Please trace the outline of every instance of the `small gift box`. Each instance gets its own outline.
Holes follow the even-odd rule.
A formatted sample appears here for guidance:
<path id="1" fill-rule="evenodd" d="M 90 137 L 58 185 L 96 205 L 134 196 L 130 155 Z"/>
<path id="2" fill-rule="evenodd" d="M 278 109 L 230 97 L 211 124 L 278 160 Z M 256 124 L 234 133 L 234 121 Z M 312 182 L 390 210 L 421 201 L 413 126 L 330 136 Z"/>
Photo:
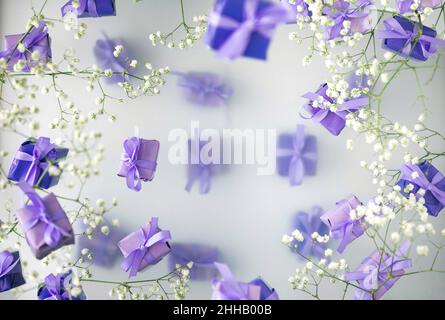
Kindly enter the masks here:
<path id="1" fill-rule="evenodd" d="M 64 246 L 74 244 L 74 233 L 70 222 L 64 211 L 60 205 L 55 195 L 51 193 L 42 198 L 39 196 L 31 186 L 25 183 L 20 183 L 19 186 L 30 200 L 31 204 L 26 205 L 16 213 L 17 219 L 23 229 L 27 242 L 37 259 L 42 259 L 52 252 Z"/>
<path id="2" fill-rule="evenodd" d="M 279 135 L 277 146 L 277 171 L 280 176 L 284 176 L 289 178 L 289 181 L 292 186 L 301 185 L 304 176 L 313 176 L 316 174 L 317 162 L 317 144 L 316 137 L 311 135 L 305 135 L 305 127 L 302 125 L 298 125 L 295 135 L 283 134 Z"/>
<path id="3" fill-rule="evenodd" d="M 364 217 L 358 218 L 351 215 L 351 211 L 355 210 L 357 207 L 363 204 L 353 195 L 351 195 L 346 198 L 336 203 L 337 207 L 321 216 L 321 220 L 330 228 L 330 236 L 335 239 L 339 239 L 340 243 L 337 249 L 339 253 L 343 252 L 347 245 L 362 235 L 366 229 L 364 222 Z"/>
<path id="4" fill-rule="evenodd" d="M 444 207 L 445 205 L 445 176 L 437 170 L 430 162 L 424 162 L 417 165 L 404 165 L 401 169 L 402 176 L 398 184 L 401 188 L 401 192 L 407 199 L 411 193 L 416 195 L 418 197 L 423 197 L 425 201 L 424 205 L 427 209 L 428 213 L 433 216 L 437 216 Z M 417 194 L 421 188 L 425 192 L 424 195 Z M 413 187 L 410 191 L 406 189 L 410 183 Z"/>
<path id="5" fill-rule="evenodd" d="M 73 5 L 73 1 L 71 0 L 66 3 L 62 8 L 62 16 L 64 16 L 68 13 L 73 13 L 79 18 L 97 17 L 108 16 L 116 16 L 115 1 L 113 0 L 78 0 L 79 5 L 76 9 Z"/>
<path id="6" fill-rule="evenodd" d="M 227 59 L 235 59 L 242 56 L 265 60 L 272 35 L 277 25 L 288 22 L 290 13 L 289 7 L 281 3 L 274 3 L 265 1 L 253 0 L 218 0 L 212 12 L 209 14 L 208 21 L 209 26 L 206 40 L 209 46 L 216 51 L 219 57 Z"/>
<path id="7" fill-rule="evenodd" d="M 227 265 L 219 263 L 215 263 L 215 265 L 222 277 L 220 280 L 213 280 L 212 283 L 213 292 L 212 299 L 215 300 L 279 300 L 278 294 L 276 293 L 275 289 L 270 289 L 261 278 L 257 278 L 247 283 L 237 281 Z"/>
<path id="8" fill-rule="evenodd" d="M 308 116 L 301 114 L 301 117 L 305 119 L 311 119 L 315 122 L 317 122 L 324 126 L 331 134 L 338 136 L 344 128 L 346 123 L 346 116 L 350 113 L 355 112 L 369 103 L 369 97 L 360 97 L 348 100 L 336 107 L 336 111 L 332 111 L 327 107 L 321 107 L 324 103 L 333 104 L 334 102 L 327 94 L 328 84 L 323 84 L 315 93 L 309 92 L 302 96 L 310 101 L 302 108 L 309 114 Z"/>
<path id="9" fill-rule="evenodd" d="M 122 156 L 120 169 L 117 176 L 126 177 L 126 180 L 128 188 L 136 191 L 140 191 L 142 187 L 141 181 L 149 181 L 153 180 L 155 171 L 157 166 L 157 161 L 160 145 L 159 141 L 155 140 L 146 140 L 135 136 L 124 141 L 124 152 Z"/>
<path id="10" fill-rule="evenodd" d="M 172 245 L 171 253 L 169 256 L 169 267 L 173 270 L 177 265 L 184 266 L 191 262 L 193 263 L 192 269 L 190 271 L 190 279 L 197 280 L 205 280 L 214 278 L 217 273 L 214 263 L 219 260 L 220 253 L 217 248 L 201 244 L 187 244 L 189 243 L 181 244 L 176 243 Z"/>
<path id="11" fill-rule="evenodd" d="M 37 184 L 39 188 L 47 189 L 58 184 L 60 175 L 50 175 L 47 169 L 50 164 L 57 167 L 59 161 L 66 157 L 69 151 L 68 149 L 59 147 L 51 143 L 49 138 L 41 137 L 36 140 L 27 140 L 21 145 L 12 162 L 8 175 L 8 179 L 17 182 L 26 182 L 34 186 Z"/>
<path id="12" fill-rule="evenodd" d="M 411 267 L 411 260 L 405 257 L 410 245 L 409 241 L 405 241 L 399 248 L 394 256 L 384 253 L 383 257 L 381 256 L 381 252 L 377 250 L 373 252 L 370 256 L 364 259 L 356 271 L 345 273 L 344 278 L 347 281 L 357 281 L 359 286 L 362 289 L 356 289 L 354 296 L 355 300 L 378 300 L 394 285 L 405 272 L 405 269 Z"/>
<path id="13" fill-rule="evenodd" d="M 110 84 L 122 82 L 128 82 L 131 78 L 127 75 L 124 76 L 124 72 L 128 72 L 128 63 L 125 61 L 128 60 L 129 56 L 121 39 L 109 39 L 105 34 L 103 39 L 99 39 L 97 40 L 94 48 L 94 52 L 97 63 L 102 70 L 109 69 L 113 71 L 114 75 L 104 79 Z M 118 57 L 114 57 L 114 53 L 116 45 L 122 45 L 124 49 Z"/>
<path id="14" fill-rule="evenodd" d="M 22 268 L 21 266 L 19 252 L 14 252 L 4 251 L 0 253 L 0 292 L 5 292 L 25 284 L 25 280 L 22 274 Z"/>
<path id="15" fill-rule="evenodd" d="M 70 291 L 72 286 L 72 271 L 68 271 L 70 272 L 55 275 L 51 274 L 44 278 L 44 282 L 39 286 L 37 294 L 39 300 L 86 300 L 86 296 L 83 291 L 77 296 L 73 296 Z"/>
<path id="16" fill-rule="evenodd" d="M 129 272 L 129 276 L 132 277 L 136 276 L 138 272 L 144 269 L 150 265 L 155 265 L 165 256 L 171 251 L 168 241 L 172 239 L 169 231 L 161 230 L 158 226 L 158 217 L 153 217 L 150 222 L 136 231 L 130 234 L 119 242 L 118 245 L 125 259 L 121 267 L 125 272 Z"/>
<path id="17" fill-rule="evenodd" d="M 40 22 L 38 26 L 33 28 L 29 34 L 24 37 L 24 34 L 9 35 L 5 36 L 5 50 L 0 53 L 0 57 L 8 61 L 8 69 L 13 71 L 13 66 L 20 60 L 26 61 L 26 64 L 21 71 L 26 72 L 30 72 L 31 68 L 41 63 L 46 63 L 50 61 L 52 57 L 51 46 L 51 41 L 48 32 L 48 28 L 44 22 Z M 40 57 L 37 61 L 32 61 L 31 54 L 36 51 L 39 51 Z M 26 50 L 21 50 L 17 47 L 20 39 Z"/>
<path id="18" fill-rule="evenodd" d="M 386 19 L 383 23 L 386 29 L 378 31 L 377 36 L 378 38 L 383 39 L 383 47 L 398 54 L 403 57 L 408 57 L 419 60 L 425 61 L 432 55 L 436 53 L 438 45 L 445 46 L 445 40 L 438 39 L 436 38 L 437 32 L 434 30 L 425 26 L 422 26 L 422 31 L 419 37 L 419 26 L 418 24 L 400 16 L 394 16 L 394 17 Z"/>

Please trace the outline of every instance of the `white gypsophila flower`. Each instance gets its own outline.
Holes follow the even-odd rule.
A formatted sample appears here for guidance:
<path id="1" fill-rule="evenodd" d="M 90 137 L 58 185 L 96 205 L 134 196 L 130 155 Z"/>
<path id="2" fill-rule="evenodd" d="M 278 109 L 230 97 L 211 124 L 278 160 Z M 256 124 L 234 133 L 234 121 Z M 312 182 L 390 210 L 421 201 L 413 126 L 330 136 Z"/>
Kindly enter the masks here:
<path id="1" fill-rule="evenodd" d="M 429 252 L 429 250 L 428 246 L 424 245 L 418 245 L 416 248 L 416 253 L 420 256 L 427 256 Z"/>

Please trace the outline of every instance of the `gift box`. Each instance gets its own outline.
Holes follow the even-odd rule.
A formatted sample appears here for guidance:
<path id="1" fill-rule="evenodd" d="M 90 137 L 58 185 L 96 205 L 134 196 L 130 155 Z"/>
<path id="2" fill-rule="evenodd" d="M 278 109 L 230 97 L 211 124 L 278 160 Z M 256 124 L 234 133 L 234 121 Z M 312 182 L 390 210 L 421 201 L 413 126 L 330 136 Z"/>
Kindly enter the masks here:
<path id="1" fill-rule="evenodd" d="M 97 17 L 108 16 L 116 16 L 115 1 L 113 0 L 79 0 L 79 7 L 74 9 L 72 2 L 74 1 L 69 1 L 63 6 L 61 10 L 62 12 L 62 16 L 64 16 L 68 13 L 73 13 L 79 18 Z"/>
<path id="2" fill-rule="evenodd" d="M 219 280 L 213 280 L 212 283 L 213 292 L 212 297 L 213 300 L 277 300 L 279 299 L 278 295 L 274 289 L 270 289 L 261 278 L 257 278 L 247 283 L 237 281 L 227 265 L 219 263 L 214 263 L 220 273 L 222 278 Z"/>
<path id="3" fill-rule="evenodd" d="M 377 250 L 373 252 L 370 256 L 364 259 L 355 272 L 346 272 L 343 278 L 347 281 L 357 281 L 360 288 L 355 290 L 354 297 L 357 300 L 378 300 L 396 283 L 405 272 L 405 269 L 411 267 L 411 260 L 405 257 L 410 245 L 409 241 L 405 241 L 399 248 L 394 256 L 384 253 L 383 257 L 381 256 L 381 252 Z"/>
<path id="4" fill-rule="evenodd" d="M 288 177 L 289 181 L 292 186 L 301 185 L 304 176 L 313 176 L 316 174 L 317 162 L 317 144 L 316 137 L 311 135 L 305 135 L 305 127 L 302 125 L 298 125 L 295 135 L 285 134 L 279 135 L 277 145 L 277 171 L 280 176 Z"/>
<path id="5" fill-rule="evenodd" d="M 18 61 L 23 60 L 27 62 L 22 71 L 25 72 L 30 72 L 31 68 L 41 63 L 46 63 L 50 61 L 52 57 L 51 46 L 51 40 L 48 33 L 48 28 L 44 22 L 40 22 L 38 26 L 33 28 L 30 33 L 23 38 L 24 34 L 9 35 L 5 36 L 5 50 L 0 52 L 0 57 L 8 61 L 8 70 L 13 70 L 13 67 Z M 31 54 L 36 51 L 40 52 L 40 58 L 36 61 L 31 61 Z M 21 53 L 16 47 L 21 39 L 22 39 L 21 43 L 25 46 L 26 50 Z"/>
<path id="6" fill-rule="evenodd" d="M 348 197 L 336 203 L 336 208 L 323 214 L 321 217 L 322 222 L 328 226 L 330 230 L 330 234 L 331 238 L 341 240 L 337 250 L 340 254 L 343 252 L 347 245 L 365 233 L 366 228 L 364 220 L 364 216 L 358 219 L 352 218 L 350 212 L 363 204 L 353 195 L 349 195 Z"/>
<path id="7" fill-rule="evenodd" d="M 119 39 L 110 39 L 105 34 L 103 39 L 97 39 L 94 49 L 94 53 L 97 63 L 102 70 L 110 69 L 114 72 L 114 76 L 105 78 L 105 81 L 110 84 L 122 82 L 128 82 L 131 78 L 127 75 L 123 76 L 124 72 L 128 72 L 128 65 L 127 60 L 130 59 L 125 47 L 123 40 Z M 122 45 L 124 49 L 118 57 L 114 57 L 114 53 L 116 45 Z"/>
<path id="8" fill-rule="evenodd" d="M 217 248 L 201 244 L 189 243 L 174 243 L 171 247 L 171 253 L 169 256 L 169 269 L 173 270 L 177 265 L 184 266 L 191 262 L 193 263 L 192 269 L 190 271 L 190 279 L 195 280 L 205 280 L 214 278 L 217 274 L 217 272 L 214 263 L 219 260 L 220 254 Z"/>
<path id="9" fill-rule="evenodd" d="M 289 8 L 282 4 L 256 0 L 218 0 L 213 10 L 208 17 L 208 29 L 206 41 L 211 48 L 216 51 L 219 57 L 227 59 L 235 59 L 242 56 L 265 60 L 272 35 L 277 25 L 289 21 Z"/>
<path id="10" fill-rule="evenodd" d="M 132 277 L 136 276 L 138 272 L 151 265 L 155 265 L 172 250 L 168 242 L 171 238 L 170 231 L 161 230 L 158 226 L 158 217 L 153 217 L 151 221 L 136 231 L 130 234 L 119 242 L 118 245 L 125 259 L 121 267 L 125 272 L 129 272 L 129 276 Z"/>
<path id="11" fill-rule="evenodd" d="M 18 287 L 26 283 L 22 273 L 22 268 L 21 266 L 19 252 L 14 252 L 4 251 L 0 253 L 0 292 L 4 292 Z"/>
<path id="12" fill-rule="evenodd" d="M 68 271 L 70 272 L 55 275 L 51 274 L 44 278 L 44 282 L 39 286 L 37 294 L 39 300 L 86 300 L 86 295 L 82 290 L 79 296 L 72 296 L 71 291 L 72 271 Z"/>
<path id="13" fill-rule="evenodd" d="M 398 0 L 396 4 L 397 10 L 398 8 L 399 13 L 403 14 L 406 13 L 414 11 L 412 10 L 411 9 L 411 5 L 414 4 L 414 0 Z M 420 0 L 415 2 L 419 5 L 418 6 L 417 10 L 420 11 L 428 7 L 429 8 L 435 8 L 435 7 L 440 5 L 441 4 L 441 0 Z"/>
<path id="14" fill-rule="evenodd" d="M 307 112 L 309 115 L 300 114 L 303 119 L 311 119 L 315 122 L 319 123 L 327 129 L 332 135 L 338 136 L 344 128 L 346 124 L 346 116 L 350 113 L 355 112 L 369 103 L 369 97 L 359 97 L 345 101 L 342 105 L 338 106 L 335 112 L 330 110 L 329 108 L 321 108 L 317 106 L 314 106 L 314 101 L 319 101 L 320 97 L 331 104 L 335 103 L 326 93 L 328 88 L 328 84 L 324 84 L 314 93 L 310 92 L 306 93 L 303 97 L 310 100 L 307 104 L 303 106 L 303 110 Z"/>
<path id="15" fill-rule="evenodd" d="M 418 35 L 418 24 L 400 16 L 394 16 L 394 17 L 386 19 L 383 23 L 386 29 L 378 31 L 377 36 L 378 38 L 383 39 L 383 48 L 387 49 L 396 53 L 403 57 L 408 57 L 422 61 L 425 61 L 437 51 L 437 46 L 445 46 L 445 40 L 438 39 L 436 38 L 437 32 L 434 30 L 425 26 L 422 26 L 422 32 L 416 43 L 415 40 Z"/>
<path id="16" fill-rule="evenodd" d="M 27 242 L 31 250 L 37 259 L 42 259 L 52 252 L 64 246 L 70 245 L 74 244 L 75 240 L 73 229 L 69 220 L 54 194 L 50 193 L 42 198 L 39 196 L 31 186 L 25 183 L 20 183 L 19 186 L 30 200 L 31 204 L 26 205 L 16 213 L 17 219 L 23 230 Z"/>
<path id="17" fill-rule="evenodd" d="M 153 180 L 155 171 L 157 166 L 157 161 L 160 145 L 159 141 L 155 140 L 146 140 L 135 136 L 124 141 L 124 152 L 122 156 L 120 168 L 118 174 L 121 177 L 126 177 L 126 180 L 128 188 L 136 191 L 140 191 L 142 187 L 141 181 L 149 181 Z"/>
<path id="18" fill-rule="evenodd" d="M 401 194 L 408 198 L 411 193 L 418 197 L 420 196 L 424 198 L 425 202 L 424 206 L 426 207 L 429 214 L 436 217 L 445 205 L 445 176 L 437 170 L 430 162 L 424 162 L 417 165 L 404 165 L 401 169 L 401 178 L 397 185 L 401 187 Z M 407 193 L 405 189 L 410 183 L 414 188 Z M 425 195 L 419 195 L 418 192 L 421 188 L 425 191 Z"/>
<path id="19" fill-rule="evenodd" d="M 41 137 L 36 140 L 32 140 L 30 139 L 24 142 L 20 147 L 14 158 L 8 173 L 8 179 L 17 182 L 26 182 L 34 186 L 37 184 L 39 188 L 47 189 L 58 184 L 60 174 L 51 176 L 47 170 L 48 166 L 51 164 L 54 166 L 59 167 L 58 162 L 66 157 L 69 151 L 68 149 L 59 147 L 51 143 L 49 138 Z"/>

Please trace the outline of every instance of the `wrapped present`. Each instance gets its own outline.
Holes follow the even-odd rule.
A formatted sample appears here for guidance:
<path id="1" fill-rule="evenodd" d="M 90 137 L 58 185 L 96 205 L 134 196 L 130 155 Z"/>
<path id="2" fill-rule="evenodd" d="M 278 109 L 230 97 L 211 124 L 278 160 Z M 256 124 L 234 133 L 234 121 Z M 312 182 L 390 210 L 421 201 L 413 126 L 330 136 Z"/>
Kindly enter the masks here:
<path id="1" fill-rule="evenodd" d="M 109 39 L 105 33 L 103 39 L 97 39 L 94 49 L 94 53 L 97 63 L 102 70 L 110 69 L 114 73 L 112 77 L 106 78 L 107 83 L 111 83 L 127 82 L 130 80 L 128 75 L 123 73 L 128 72 L 128 64 L 126 60 L 128 60 L 129 56 L 123 44 L 123 40 L 119 39 Z M 114 56 L 115 47 L 118 45 L 122 45 L 124 48 L 120 55 L 117 57 Z"/>
<path id="2" fill-rule="evenodd" d="M 317 162 L 317 141 L 315 136 L 309 135 L 305 135 L 305 127 L 302 125 L 297 125 L 296 133 L 294 135 L 284 134 L 279 135 L 277 146 L 277 171 L 280 176 L 284 176 L 289 178 L 290 185 L 294 186 L 302 184 L 303 178 L 305 176 L 313 176 L 316 174 Z"/>
<path id="3" fill-rule="evenodd" d="M 425 201 L 424 206 L 427 208 L 428 214 L 436 217 L 445 205 L 445 176 L 440 172 L 429 162 L 424 162 L 417 165 L 404 165 L 401 169 L 402 176 L 398 184 L 401 188 L 401 193 L 408 198 L 411 193 L 419 197 L 423 197 Z M 410 183 L 413 187 L 411 191 L 405 190 Z M 424 195 L 419 194 L 420 189 L 424 191 Z"/>
<path id="4" fill-rule="evenodd" d="M 0 253 L 0 292 L 4 292 L 15 288 L 25 284 L 25 280 L 22 274 L 22 268 L 21 266 L 19 252 L 14 252 L 4 251 Z"/>
<path id="5" fill-rule="evenodd" d="M 219 280 L 213 280 L 212 283 L 213 292 L 212 299 L 215 300 L 277 300 L 279 299 L 278 295 L 274 289 L 269 288 L 261 278 L 257 278 L 247 283 L 237 281 L 227 265 L 219 263 L 214 263 L 220 273 L 222 278 Z"/>
<path id="6" fill-rule="evenodd" d="M 75 244 L 74 233 L 70 222 L 66 214 L 60 205 L 55 195 L 51 192 L 42 199 L 31 186 L 25 183 L 19 183 L 19 186 L 32 203 L 26 205 L 16 213 L 17 219 L 23 230 L 27 242 L 37 259 L 42 259 L 52 252 L 64 246 Z"/>
<path id="7" fill-rule="evenodd" d="M 55 275 L 51 274 L 44 278 L 44 282 L 39 286 L 37 294 L 39 300 L 86 300 L 86 295 L 82 290 L 79 296 L 73 296 L 70 291 L 72 286 L 71 282 L 72 280 L 72 271 L 68 271 L 70 272 Z"/>
<path id="8" fill-rule="evenodd" d="M 321 220 L 329 227 L 331 238 L 341 240 L 337 250 L 340 254 L 343 252 L 347 245 L 365 233 L 366 228 L 364 220 L 364 217 L 358 218 L 351 215 L 351 211 L 355 210 L 357 207 L 363 204 L 353 195 L 351 195 L 346 198 L 336 203 L 337 207 L 321 216 Z"/>
<path id="9" fill-rule="evenodd" d="M 36 185 L 41 188 L 47 189 L 57 184 L 59 180 L 59 175 L 50 175 L 47 169 L 50 164 L 54 166 L 58 167 L 58 162 L 66 157 L 69 151 L 68 149 L 59 147 L 51 143 L 49 138 L 41 137 L 36 140 L 29 139 L 21 145 L 14 158 L 8 173 L 8 179 L 17 182 L 26 182 L 32 185 Z"/>
<path id="10" fill-rule="evenodd" d="M 113 0 L 78 0 L 80 6 L 75 7 L 72 0 L 69 0 L 62 8 L 62 17 L 69 13 L 71 13 L 75 15 L 79 18 L 95 17 L 110 16 L 116 16 L 115 1 Z"/>
<path id="11" fill-rule="evenodd" d="M 300 211 L 296 215 L 293 222 L 293 227 L 292 231 L 296 229 L 300 231 L 304 238 L 303 242 L 297 242 L 295 239 L 290 249 L 294 249 L 297 244 L 296 250 L 303 256 L 297 255 L 297 257 L 301 260 L 305 259 L 301 256 L 307 257 L 311 257 L 320 259 L 325 257 L 324 252 L 328 247 L 328 243 L 320 243 L 312 240 L 311 236 L 315 232 L 322 236 L 329 234 L 329 229 L 320 219 L 323 214 L 323 209 L 316 206 L 312 208 L 308 213 Z"/>
<path id="12" fill-rule="evenodd" d="M 213 50 L 217 51 L 217 55 L 221 58 L 232 60 L 242 56 L 265 60 L 272 35 L 277 25 L 289 21 L 289 7 L 281 3 L 274 3 L 266 1 L 254 0 L 218 0 L 213 10 L 208 17 L 208 29 L 206 41 Z"/>
<path id="13" fill-rule="evenodd" d="M 412 0 L 398 0 L 396 4 L 396 7 L 401 14 L 407 13 L 411 13 L 414 11 L 410 8 L 414 3 L 418 4 L 417 10 L 419 11 L 424 9 L 427 8 L 435 8 L 435 7 L 440 5 L 441 4 L 441 0 L 420 0 L 416 1 Z"/>
<path id="14" fill-rule="evenodd" d="M 189 243 L 172 244 L 171 253 L 169 256 L 169 265 L 172 270 L 178 265 L 184 266 L 191 262 L 193 263 L 192 269 L 190 271 L 190 279 L 195 280 L 205 280 L 214 278 L 217 274 L 217 272 L 214 263 L 219 260 L 220 254 L 219 250 L 217 248 L 201 244 Z"/>
<path id="15" fill-rule="evenodd" d="M 5 36 L 5 50 L 0 52 L 0 59 L 2 58 L 6 60 L 8 65 L 8 70 L 13 70 L 13 66 L 20 60 L 26 61 L 24 68 L 20 71 L 26 72 L 30 72 L 31 68 L 41 63 L 46 63 L 50 61 L 52 57 L 51 46 L 51 41 L 48 32 L 48 28 L 44 22 L 40 22 L 38 26 L 33 28 L 25 37 L 25 34 L 9 35 Z M 31 54 L 36 51 L 39 52 L 39 59 L 34 62 L 31 58 Z M 22 51 L 18 46 L 19 42 L 25 47 Z"/>
<path id="16" fill-rule="evenodd" d="M 383 257 L 381 256 L 381 252 L 377 250 L 373 252 L 370 256 L 364 259 L 356 271 L 345 273 L 344 278 L 347 281 L 357 281 L 361 289 L 356 289 L 354 296 L 355 300 L 378 300 L 394 285 L 405 272 L 405 269 L 411 267 L 411 260 L 405 257 L 410 246 L 408 239 L 399 248 L 394 256 L 384 253 Z"/>
<path id="17" fill-rule="evenodd" d="M 149 223 L 127 236 L 118 243 L 120 249 L 126 260 L 122 263 L 122 268 L 125 272 L 129 272 L 129 276 L 132 277 L 136 276 L 138 272 L 144 269 L 150 265 L 154 265 L 158 262 L 171 251 L 168 241 L 172 239 L 169 231 L 161 230 L 158 226 L 158 217 L 153 217 Z"/>
<path id="18" fill-rule="evenodd" d="M 126 177 L 127 187 L 132 190 L 140 191 L 142 187 L 142 181 L 149 181 L 153 180 L 155 171 L 157 166 L 157 160 L 160 144 L 158 140 L 146 140 L 141 138 L 140 139 L 136 133 L 136 136 L 126 139 L 123 144 L 124 152 L 121 159 L 121 163 L 118 176 Z"/>
<path id="19" fill-rule="evenodd" d="M 336 0 L 332 6 L 326 6 L 322 9 L 324 14 L 333 20 L 333 24 L 325 28 L 324 37 L 326 40 L 330 40 L 347 35 L 352 35 L 355 33 L 363 33 L 369 31 L 371 28 L 370 12 L 371 13 L 372 2 L 368 0 L 360 0 L 355 3 L 351 3 L 343 0 Z M 350 24 L 347 34 L 342 34 L 341 32 L 344 27 L 344 22 L 349 22 Z"/>
<path id="20" fill-rule="evenodd" d="M 309 114 L 307 115 L 300 114 L 303 119 L 311 119 L 315 122 L 317 122 L 324 126 L 331 134 L 338 136 L 344 128 L 346 124 L 346 116 L 350 113 L 355 112 L 369 103 L 369 97 L 360 97 L 347 100 L 340 105 L 336 106 L 335 111 L 328 107 L 334 105 L 334 101 L 327 95 L 328 86 L 325 82 L 315 93 L 309 92 L 302 96 L 310 101 L 307 104 L 303 106 L 303 110 Z"/>
<path id="21" fill-rule="evenodd" d="M 216 74 L 208 72 L 192 72 L 182 73 L 177 72 L 172 73 L 178 76 L 177 85 L 182 88 L 186 96 L 186 99 L 191 103 L 203 106 L 224 106 L 233 94 L 233 89 L 223 81 L 222 77 Z"/>
<path id="22" fill-rule="evenodd" d="M 436 38 L 437 32 L 434 30 L 425 26 L 422 26 L 422 31 L 419 35 L 419 26 L 417 22 L 414 22 L 400 16 L 396 16 L 387 19 L 383 22 L 385 29 L 383 30 L 379 30 L 377 34 L 378 38 L 383 39 L 383 47 L 398 54 L 403 57 L 408 57 L 419 60 L 425 61 L 437 51 L 437 46 L 445 46 L 445 40 L 438 39 Z"/>

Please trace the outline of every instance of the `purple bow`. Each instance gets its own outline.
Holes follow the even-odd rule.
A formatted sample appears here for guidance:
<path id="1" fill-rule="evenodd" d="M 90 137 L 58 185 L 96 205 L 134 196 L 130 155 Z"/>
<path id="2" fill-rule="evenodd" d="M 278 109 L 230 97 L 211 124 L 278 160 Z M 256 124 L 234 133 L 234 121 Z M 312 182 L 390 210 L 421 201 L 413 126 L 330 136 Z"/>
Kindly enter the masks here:
<path id="1" fill-rule="evenodd" d="M 67 5 L 62 8 L 62 14 L 64 17 L 67 13 L 72 12 L 76 14 L 76 16 L 81 16 L 83 13 L 88 12 L 89 16 L 92 17 L 99 17 L 99 14 L 97 10 L 96 1 L 94 0 L 78 0 L 79 2 L 79 6 L 78 8 L 74 8 L 71 0 Z"/>
<path id="2" fill-rule="evenodd" d="M 218 50 L 218 56 L 223 58 L 234 59 L 242 56 L 248 46 L 252 34 L 256 32 L 265 37 L 270 38 L 276 25 L 282 22 L 287 22 L 289 18 L 289 12 L 282 4 L 271 5 L 263 9 L 258 10 L 258 0 L 245 0 L 243 16 L 243 21 L 238 21 L 230 17 L 221 15 L 220 13 L 213 11 L 209 14 L 208 23 L 216 27 L 234 31 L 225 42 Z"/>
<path id="3" fill-rule="evenodd" d="M 15 266 L 19 263 L 20 259 L 18 259 L 14 261 L 14 256 L 8 251 L 4 251 L 0 253 L 0 288 L 3 288 L 3 284 L 2 282 L 6 279 L 2 278 L 4 277 L 13 270 Z"/>
<path id="4" fill-rule="evenodd" d="M 306 138 L 304 132 L 306 128 L 302 125 L 297 125 L 296 133 L 293 139 L 292 149 L 277 149 L 277 157 L 287 157 L 292 156 L 289 165 L 289 178 L 291 186 L 301 185 L 305 171 L 304 168 L 304 160 L 316 160 L 317 156 L 316 152 L 304 152 Z"/>
<path id="5" fill-rule="evenodd" d="M 144 160 L 138 159 L 138 155 L 141 142 L 138 137 L 134 137 L 127 139 L 124 143 L 124 154 L 122 155 L 122 159 L 126 167 L 128 167 L 128 171 L 126 175 L 126 179 L 128 188 L 136 191 L 140 191 L 142 187 L 141 176 L 139 170 L 144 169 L 155 170 L 156 166 L 156 162 L 149 160 Z"/>
<path id="6" fill-rule="evenodd" d="M 215 265 L 222 277 L 222 281 L 213 281 L 214 290 L 213 299 L 234 300 L 260 300 L 260 294 L 261 288 L 258 286 L 250 284 L 237 281 L 227 265 L 215 262 Z"/>
<path id="7" fill-rule="evenodd" d="M 190 192 L 195 181 L 199 179 L 200 185 L 199 189 L 201 194 L 205 194 L 209 192 L 211 187 L 211 169 L 208 165 L 200 164 L 195 165 L 190 165 L 192 166 L 189 170 L 188 178 L 187 183 L 185 189 L 188 192 Z"/>
<path id="8" fill-rule="evenodd" d="M 143 260 L 154 262 L 157 258 L 153 256 L 150 252 L 150 247 L 158 243 L 165 243 L 172 239 L 169 231 L 163 230 L 158 231 L 158 217 L 152 217 L 150 224 L 150 228 L 147 234 L 144 229 L 141 227 L 138 233 L 140 240 L 140 246 L 132 251 L 126 258 L 122 266 L 125 272 L 130 271 L 130 277 L 136 276 L 139 270 L 140 265 Z"/>
<path id="9" fill-rule="evenodd" d="M 403 179 L 415 184 L 426 191 L 430 191 L 433 195 L 441 204 L 445 206 L 445 191 L 439 189 L 436 184 L 437 184 L 445 178 L 439 171 L 432 177 L 431 181 L 427 178 L 420 168 L 416 165 L 405 165 L 400 169 L 403 175 Z M 412 175 L 414 172 L 418 174 L 418 178 L 413 178 Z"/>
<path id="10" fill-rule="evenodd" d="M 64 281 L 63 277 L 60 275 L 55 275 L 51 274 L 46 277 L 44 281 L 49 297 L 48 297 L 43 300 L 69 300 L 70 296 L 67 290 L 62 285 Z"/>
<path id="11" fill-rule="evenodd" d="M 406 39 L 405 43 L 402 47 L 401 53 L 405 56 L 409 56 L 412 51 L 413 46 L 416 39 L 418 39 L 417 43 L 420 47 L 422 51 L 423 56 L 427 58 L 432 55 L 435 51 L 434 45 L 445 45 L 445 40 L 438 39 L 430 36 L 424 35 L 419 35 L 419 27 L 418 23 L 413 23 L 413 30 L 405 30 L 400 23 L 395 18 L 389 18 L 384 21 L 385 30 L 381 30 L 377 32 L 377 37 L 383 39 Z M 429 43 L 431 47 L 430 46 L 429 50 L 424 46 Z"/>
<path id="12" fill-rule="evenodd" d="M 62 211 L 60 211 L 51 216 L 47 215 L 47 209 L 43 201 L 40 197 L 30 185 L 23 182 L 18 184 L 18 185 L 29 199 L 32 203 L 32 205 L 26 205 L 26 209 L 32 214 L 29 220 L 24 223 L 23 227 L 25 234 L 30 230 L 40 223 L 46 224 L 46 229 L 44 235 L 44 241 L 49 247 L 53 248 L 57 246 L 63 236 L 68 236 L 71 234 L 56 224 L 57 221 L 66 217 L 65 213 Z"/>
<path id="13" fill-rule="evenodd" d="M 45 171 L 49 164 L 46 162 L 46 158 L 49 152 L 53 150 L 56 146 L 54 144 L 50 143 L 50 139 L 45 137 L 39 137 L 36 142 L 33 150 L 32 155 L 21 151 L 18 151 L 15 156 L 15 159 L 24 161 L 31 162 L 31 163 L 25 176 L 24 181 L 32 184 L 36 183 L 39 178 L 38 175 L 41 169 Z"/>

